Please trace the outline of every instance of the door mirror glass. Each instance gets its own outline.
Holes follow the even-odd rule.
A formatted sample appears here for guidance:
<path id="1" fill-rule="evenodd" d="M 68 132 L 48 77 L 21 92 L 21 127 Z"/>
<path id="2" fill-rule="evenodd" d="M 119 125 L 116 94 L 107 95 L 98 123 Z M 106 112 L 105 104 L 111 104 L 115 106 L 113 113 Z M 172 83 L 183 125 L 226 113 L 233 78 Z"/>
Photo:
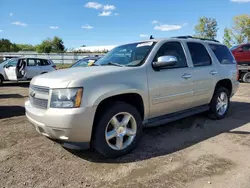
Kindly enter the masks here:
<path id="1" fill-rule="evenodd" d="M 161 68 L 165 67 L 174 66 L 177 64 L 177 58 L 174 56 L 161 56 L 157 58 L 157 62 L 153 62 L 153 67 L 156 68 Z"/>

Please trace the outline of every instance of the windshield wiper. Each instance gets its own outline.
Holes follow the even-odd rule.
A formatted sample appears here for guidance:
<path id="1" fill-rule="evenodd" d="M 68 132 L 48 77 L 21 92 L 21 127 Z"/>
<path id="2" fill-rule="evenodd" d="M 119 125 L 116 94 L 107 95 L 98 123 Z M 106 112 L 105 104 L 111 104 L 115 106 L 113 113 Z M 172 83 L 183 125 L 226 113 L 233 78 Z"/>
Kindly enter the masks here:
<path id="1" fill-rule="evenodd" d="M 105 65 L 112 65 L 122 67 L 123 67 L 125 66 L 117 63 L 111 62 L 110 62 L 107 64 Z"/>

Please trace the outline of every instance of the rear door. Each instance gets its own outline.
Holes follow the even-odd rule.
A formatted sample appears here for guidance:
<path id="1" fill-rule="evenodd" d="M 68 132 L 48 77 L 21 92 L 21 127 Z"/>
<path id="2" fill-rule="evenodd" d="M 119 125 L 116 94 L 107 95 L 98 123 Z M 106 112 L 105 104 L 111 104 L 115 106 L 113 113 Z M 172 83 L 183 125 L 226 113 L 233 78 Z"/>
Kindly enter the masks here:
<path id="1" fill-rule="evenodd" d="M 27 59 L 27 63 L 26 72 L 27 70 L 26 74 L 26 78 L 29 79 L 33 78 L 34 77 L 40 73 L 40 69 L 37 63 L 36 59 L 30 58 Z"/>
<path id="2" fill-rule="evenodd" d="M 46 73 L 52 71 L 53 68 L 49 61 L 45 59 L 38 59 L 36 60 L 39 67 L 39 71 L 38 74 L 41 74 Z"/>
<path id="3" fill-rule="evenodd" d="M 4 67 L 4 72 L 6 76 L 7 79 L 12 81 L 16 81 L 17 79 L 16 71 L 16 67 L 18 60 L 19 59 L 12 59 L 14 60 L 10 60 Z"/>
<path id="4" fill-rule="evenodd" d="M 202 43 L 196 42 L 187 42 L 187 46 L 189 50 L 193 64 L 192 72 L 193 84 L 194 96 L 195 100 L 193 102 L 193 107 L 204 105 L 209 103 L 213 94 L 217 79 L 217 74 L 218 74 L 217 70 L 216 65 L 213 64 L 212 61 L 211 57 L 207 49 Z"/>

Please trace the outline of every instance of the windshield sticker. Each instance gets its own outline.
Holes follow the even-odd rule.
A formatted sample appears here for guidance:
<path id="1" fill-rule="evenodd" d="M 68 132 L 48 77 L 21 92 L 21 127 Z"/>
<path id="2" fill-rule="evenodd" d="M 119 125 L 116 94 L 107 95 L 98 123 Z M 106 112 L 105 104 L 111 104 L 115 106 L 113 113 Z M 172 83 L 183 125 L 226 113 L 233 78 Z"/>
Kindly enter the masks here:
<path id="1" fill-rule="evenodd" d="M 147 42 L 145 43 L 141 43 L 136 46 L 137 47 L 150 46 L 154 43 L 152 42 Z"/>

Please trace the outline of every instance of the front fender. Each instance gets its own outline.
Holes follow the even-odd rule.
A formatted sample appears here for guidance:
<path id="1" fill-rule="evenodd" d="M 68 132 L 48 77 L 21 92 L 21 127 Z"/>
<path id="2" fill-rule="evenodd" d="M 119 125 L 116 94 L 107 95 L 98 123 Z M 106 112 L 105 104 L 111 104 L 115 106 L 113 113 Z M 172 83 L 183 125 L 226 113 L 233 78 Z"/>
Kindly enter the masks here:
<path id="1" fill-rule="evenodd" d="M 149 109 L 148 98 L 148 93 L 142 90 L 129 87 L 129 86 L 122 84 L 114 84 L 110 85 L 106 85 L 99 87 L 95 87 L 95 89 L 90 92 L 92 93 L 85 94 L 89 97 L 85 100 L 89 103 L 86 105 L 96 107 L 104 100 L 111 97 L 123 94 L 129 94 L 131 93 L 140 95 L 142 98 L 143 103 L 144 105 L 144 109 L 145 117 L 148 117 L 149 113 Z"/>

